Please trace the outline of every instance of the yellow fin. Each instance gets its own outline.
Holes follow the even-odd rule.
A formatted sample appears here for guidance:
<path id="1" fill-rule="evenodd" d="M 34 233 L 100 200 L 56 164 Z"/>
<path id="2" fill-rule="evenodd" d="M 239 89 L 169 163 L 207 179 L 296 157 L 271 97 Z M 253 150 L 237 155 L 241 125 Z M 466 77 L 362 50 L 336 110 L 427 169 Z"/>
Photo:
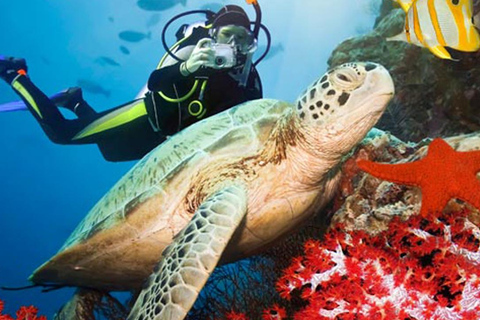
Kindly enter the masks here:
<path id="1" fill-rule="evenodd" d="M 436 56 L 442 59 L 447 59 L 456 61 L 458 60 L 453 59 L 446 49 L 444 47 L 440 46 L 435 46 L 427 48 Z"/>
<path id="2" fill-rule="evenodd" d="M 403 10 L 407 13 L 410 8 L 415 0 L 392 0 L 395 2 L 399 4 Z"/>
<path id="3" fill-rule="evenodd" d="M 467 39 L 459 49 L 459 50 L 467 52 L 475 52 L 479 50 L 480 48 L 480 36 L 479 32 L 475 26 L 471 26 L 471 27 L 467 29 Z"/>

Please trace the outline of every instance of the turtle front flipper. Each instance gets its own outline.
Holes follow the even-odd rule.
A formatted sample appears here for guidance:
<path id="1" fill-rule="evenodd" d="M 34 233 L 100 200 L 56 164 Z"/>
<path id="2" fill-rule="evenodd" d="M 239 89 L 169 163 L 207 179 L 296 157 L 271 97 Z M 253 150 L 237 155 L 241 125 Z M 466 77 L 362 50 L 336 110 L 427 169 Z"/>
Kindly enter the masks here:
<path id="1" fill-rule="evenodd" d="M 200 291 L 218 262 L 230 239 L 245 215 L 247 210 L 247 199 L 246 190 L 240 186 L 232 186 L 221 190 L 209 197 L 197 210 L 188 224 L 175 236 L 174 241 L 162 252 L 162 258 L 147 281 L 129 315 L 128 320 L 139 319 L 164 319 L 172 320 L 183 319 L 193 305 Z"/>

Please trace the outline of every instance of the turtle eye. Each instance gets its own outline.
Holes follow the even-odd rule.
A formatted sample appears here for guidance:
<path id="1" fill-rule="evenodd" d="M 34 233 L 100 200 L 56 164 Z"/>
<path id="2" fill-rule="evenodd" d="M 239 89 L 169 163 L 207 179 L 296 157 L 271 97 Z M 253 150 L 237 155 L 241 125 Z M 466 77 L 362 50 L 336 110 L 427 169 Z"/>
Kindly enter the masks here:
<path id="1" fill-rule="evenodd" d="M 340 80 L 347 82 L 351 82 L 351 80 L 346 74 L 340 73 L 338 75 L 337 73 L 337 78 Z"/>
<path id="2" fill-rule="evenodd" d="M 337 89 L 346 90 L 350 90 L 354 89 L 359 82 L 363 79 L 365 75 L 361 75 L 357 70 L 350 66 L 346 66 L 341 69 L 337 70 L 332 78 L 332 83 Z"/>

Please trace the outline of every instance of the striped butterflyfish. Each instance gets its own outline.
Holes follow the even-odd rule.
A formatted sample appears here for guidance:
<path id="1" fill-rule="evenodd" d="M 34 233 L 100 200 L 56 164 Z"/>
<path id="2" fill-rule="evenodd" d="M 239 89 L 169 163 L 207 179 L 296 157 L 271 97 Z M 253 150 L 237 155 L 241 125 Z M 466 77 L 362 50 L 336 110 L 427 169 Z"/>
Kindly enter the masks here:
<path id="1" fill-rule="evenodd" d="M 451 56 L 445 47 L 452 48 L 459 51 L 472 52 L 479 50 L 480 46 L 480 38 L 479 31 L 474 27 L 473 8 L 473 0 L 393 0 L 398 3 L 406 13 L 406 19 L 403 32 L 393 37 L 386 39 L 390 41 L 404 41 L 419 46 L 426 47 L 435 55 L 440 58 L 453 60 Z"/>

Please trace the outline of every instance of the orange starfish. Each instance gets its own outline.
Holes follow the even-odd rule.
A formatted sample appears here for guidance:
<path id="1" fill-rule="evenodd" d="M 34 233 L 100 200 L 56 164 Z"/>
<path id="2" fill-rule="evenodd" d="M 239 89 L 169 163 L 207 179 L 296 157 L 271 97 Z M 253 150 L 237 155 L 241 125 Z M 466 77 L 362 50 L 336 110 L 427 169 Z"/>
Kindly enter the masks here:
<path id="1" fill-rule="evenodd" d="M 414 162 L 401 164 L 385 164 L 377 163 L 365 160 L 358 160 L 357 163 L 360 169 L 373 175 L 379 178 L 401 184 L 416 186 L 421 188 L 422 196 L 422 203 L 420 213 L 422 216 L 442 210 L 451 198 L 457 198 L 469 203 L 480 210 L 480 182 L 476 177 L 477 172 L 480 171 L 480 151 L 460 152 L 455 151 L 449 144 L 442 139 L 438 138 L 433 140 L 428 149 L 428 153 L 424 158 Z"/>

